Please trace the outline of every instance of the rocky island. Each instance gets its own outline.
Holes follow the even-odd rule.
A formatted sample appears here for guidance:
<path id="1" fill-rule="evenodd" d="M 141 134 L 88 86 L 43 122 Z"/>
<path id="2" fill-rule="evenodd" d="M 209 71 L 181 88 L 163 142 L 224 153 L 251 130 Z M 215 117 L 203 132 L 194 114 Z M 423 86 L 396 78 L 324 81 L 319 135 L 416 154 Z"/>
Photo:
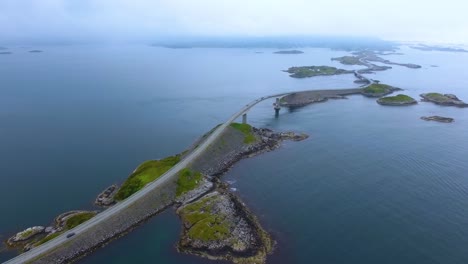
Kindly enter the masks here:
<path id="1" fill-rule="evenodd" d="M 453 118 L 438 116 L 424 116 L 420 119 L 427 121 L 433 121 L 445 123 L 451 123 L 455 120 Z"/>
<path id="2" fill-rule="evenodd" d="M 383 97 L 378 99 L 377 102 L 377 103 L 381 105 L 396 106 L 403 106 L 417 104 L 417 101 L 411 97 L 403 94 L 399 94 L 395 96 L 393 96 Z"/>
<path id="3" fill-rule="evenodd" d="M 235 263 L 265 263 L 267 254 L 271 252 L 273 247 L 273 241 L 266 231 L 264 231 L 254 216 L 236 196 L 228 192 L 222 191 L 214 191 L 204 196 L 200 199 L 190 204 L 179 207 L 177 211 L 183 222 L 182 236 L 178 244 L 178 250 L 182 252 L 194 254 L 213 259 L 222 259 L 229 260 Z"/>
<path id="4" fill-rule="evenodd" d="M 388 85 L 374 83 L 364 88 L 339 89 L 327 90 L 315 90 L 300 92 L 292 93 L 288 95 L 284 96 L 280 99 L 280 105 L 286 107 L 301 107 L 310 104 L 320 102 L 324 102 L 330 99 L 346 99 L 346 96 L 351 95 L 359 94 L 368 97 L 380 97 L 391 93 L 402 89 Z"/>
<path id="5" fill-rule="evenodd" d="M 468 52 L 468 50 L 466 50 L 462 48 L 453 47 L 435 46 L 428 45 L 422 44 L 418 44 L 420 45 L 416 45 L 410 46 L 410 48 L 419 50 L 424 51 L 436 51 L 455 52 L 459 52 L 463 53 Z"/>
<path id="6" fill-rule="evenodd" d="M 352 71 L 346 70 L 333 67 L 329 66 L 302 66 L 300 67 L 291 67 L 287 70 L 283 71 L 290 74 L 290 77 L 297 78 L 305 78 L 319 76 L 327 76 L 343 74 L 349 74 L 354 72 Z"/>
<path id="7" fill-rule="evenodd" d="M 275 54 L 302 54 L 305 52 L 298 50 L 284 50 L 280 51 L 272 52 Z"/>
<path id="8" fill-rule="evenodd" d="M 461 100 L 456 96 L 452 94 L 429 93 L 425 93 L 420 95 L 423 99 L 420 101 L 428 102 L 432 102 L 439 105 L 451 106 L 462 107 L 468 107 L 468 104 L 467 104 Z"/>

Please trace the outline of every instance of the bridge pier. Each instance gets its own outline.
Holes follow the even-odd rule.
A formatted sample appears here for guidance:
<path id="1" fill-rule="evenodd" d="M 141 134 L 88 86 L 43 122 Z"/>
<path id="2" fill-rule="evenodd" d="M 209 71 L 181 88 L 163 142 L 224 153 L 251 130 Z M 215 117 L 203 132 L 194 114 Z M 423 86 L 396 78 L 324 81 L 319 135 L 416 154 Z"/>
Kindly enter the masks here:
<path id="1" fill-rule="evenodd" d="M 272 105 L 274 105 L 275 115 L 275 117 L 278 117 L 279 116 L 279 112 L 281 108 L 280 105 L 280 98 L 276 98 L 276 102 Z"/>
<path id="2" fill-rule="evenodd" d="M 242 124 L 247 124 L 247 113 L 244 113 L 242 116 Z"/>

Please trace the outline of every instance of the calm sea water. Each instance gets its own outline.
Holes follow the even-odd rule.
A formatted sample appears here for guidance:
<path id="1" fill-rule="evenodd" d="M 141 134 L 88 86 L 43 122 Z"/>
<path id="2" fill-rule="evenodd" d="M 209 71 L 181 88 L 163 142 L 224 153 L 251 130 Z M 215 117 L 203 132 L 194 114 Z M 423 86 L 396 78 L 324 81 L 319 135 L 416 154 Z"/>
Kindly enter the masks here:
<path id="1" fill-rule="evenodd" d="M 38 47 L 45 53 L 31 54 L 24 48 L 12 47 L 13 55 L 0 55 L 0 204 L 2 211 L 0 222 L 0 239 L 31 225 L 46 225 L 62 212 L 75 209 L 91 209 L 96 194 L 112 183 L 121 182 L 140 162 L 181 152 L 202 134 L 223 121 L 252 99 L 277 92 L 311 89 L 355 87 L 352 76 L 321 77 L 301 80 L 290 78 L 280 70 L 297 65 L 340 65 L 329 60 L 348 53 L 321 49 L 306 49 L 303 55 L 274 55 L 271 50 L 249 49 L 169 49 L 141 46 L 63 46 L 59 47 Z M 268 263 L 468 263 L 468 225 L 468 110 L 421 103 L 416 106 L 397 108 L 379 106 L 374 100 L 352 95 L 348 100 L 335 100 L 290 111 L 282 109 L 279 119 L 274 117 L 271 102 L 261 104 L 249 113 L 249 120 L 253 125 L 281 131 L 290 130 L 306 132 L 312 136 L 305 142 L 288 142 L 279 150 L 240 162 L 225 176 L 243 199 L 278 242 L 277 250 L 269 259 Z M 219 263 L 177 253 L 174 248 L 180 231 L 180 221 L 171 209 L 131 233 L 84 259 L 83 263 Z M 416 70 L 396 66 L 391 70 L 375 74 L 372 78 L 406 89 L 405 93 L 413 96 L 430 91 L 451 92 L 468 101 L 468 80 L 465 76 L 466 54 L 415 51 L 403 47 L 404 56 L 385 56 L 394 61 L 422 64 L 424 68 Z M 440 115 L 454 117 L 457 121 L 451 125 L 420 121 L 421 115 Z M 10 251 L 0 253 L 2 261 L 16 254 Z"/>

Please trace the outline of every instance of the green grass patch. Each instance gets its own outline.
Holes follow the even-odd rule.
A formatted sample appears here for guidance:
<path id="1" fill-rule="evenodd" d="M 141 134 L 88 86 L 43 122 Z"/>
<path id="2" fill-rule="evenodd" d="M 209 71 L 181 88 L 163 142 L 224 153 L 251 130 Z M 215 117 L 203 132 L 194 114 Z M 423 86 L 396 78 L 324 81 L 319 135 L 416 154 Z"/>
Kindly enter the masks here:
<path id="1" fill-rule="evenodd" d="M 230 233 L 230 224 L 223 217 L 219 217 L 214 215 L 210 215 L 196 223 L 189 231 L 188 236 L 192 239 L 198 239 L 204 241 L 209 241 L 220 240 L 224 239 L 228 237 Z"/>
<path id="2" fill-rule="evenodd" d="M 36 246 L 42 245 L 43 244 L 57 237 L 63 233 L 64 232 L 58 232 L 51 234 L 43 238 L 34 244 Z"/>
<path id="3" fill-rule="evenodd" d="M 114 198 L 118 201 L 123 200 L 130 196 L 141 189 L 147 184 L 155 180 L 170 169 L 176 164 L 180 161 L 180 155 L 175 155 L 159 160 L 153 160 L 147 161 L 141 164 L 127 179 L 122 185 L 116 194 Z"/>
<path id="4" fill-rule="evenodd" d="M 379 99 L 382 102 L 395 102 L 395 103 L 399 102 L 403 103 L 408 102 L 414 102 L 415 100 L 411 97 L 406 95 L 400 94 L 395 96 L 384 97 Z"/>
<path id="5" fill-rule="evenodd" d="M 256 138 L 252 131 L 252 127 L 249 125 L 248 124 L 232 123 L 231 126 L 232 127 L 240 131 L 244 134 L 244 143 L 246 144 L 250 144 L 256 142 L 257 139 Z"/>
<path id="6" fill-rule="evenodd" d="M 95 216 L 97 214 L 94 212 L 82 212 L 84 213 L 79 213 L 74 215 L 67 219 L 65 225 L 67 229 L 71 229 L 85 222 Z"/>
<path id="7" fill-rule="evenodd" d="M 373 83 L 362 90 L 366 93 L 373 94 L 380 94 L 389 92 L 391 90 L 391 86 L 383 84 L 379 84 Z"/>
<path id="8" fill-rule="evenodd" d="M 451 101 L 451 99 L 439 93 L 428 93 L 427 92 L 426 97 L 433 100 L 442 102 L 447 101 Z"/>
<path id="9" fill-rule="evenodd" d="M 216 201 L 218 197 L 208 197 L 184 207 L 181 213 L 184 222 L 188 222 L 191 226 L 187 235 L 192 239 L 198 239 L 204 241 L 220 240 L 228 237 L 230 233 L 231 225 L 225 218 L 227 216 L 214 214 L 212 213 L 213 205 Z"/>
<path id="10" fill-rule="evenodd" d="M 187 168 L 185 168 L 179 172 L 179 176 L 177 182 L 176 196 L 179 196 L 184 194 L 194 189 L 198 186 L 201 181 L 203 176 L 200 172 L 194 172 Z"/>

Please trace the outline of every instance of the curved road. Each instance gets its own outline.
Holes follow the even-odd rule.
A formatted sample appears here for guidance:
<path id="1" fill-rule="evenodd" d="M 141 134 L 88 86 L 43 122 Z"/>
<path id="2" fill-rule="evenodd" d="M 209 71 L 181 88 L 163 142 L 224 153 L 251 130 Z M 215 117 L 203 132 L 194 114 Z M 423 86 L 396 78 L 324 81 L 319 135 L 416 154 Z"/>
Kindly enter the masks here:
<path id="1" fill-rule="evenodd" d="M 16 264 L 28 262 L 52 250 L 61 245 L 65 242 L 72 241 L 75 237 L 111 217 L 120 211 L 128 207 L 134 202 L 153 190 L 173 177 L 177 177 L 178 172 L 188 166 L 193 161 L 213 143 L 231 123 L 235 121 L 239 117 L 250 110 L 255 105 L 265 100 L 290 94 L 295 92 L 288 92 L 267 96 L 253 101 L 245 106 L 219 127 L 205 139 L 206 140 L 182 160 L 156 180 L 148 184 L 142 189 L 131 196 L 102 212 L 84 223 L 47 242 L 4 263 L 7 264 Z M 68 238 L 65 236 L 71 233 L 75 233 L 75 236 Z"/>

